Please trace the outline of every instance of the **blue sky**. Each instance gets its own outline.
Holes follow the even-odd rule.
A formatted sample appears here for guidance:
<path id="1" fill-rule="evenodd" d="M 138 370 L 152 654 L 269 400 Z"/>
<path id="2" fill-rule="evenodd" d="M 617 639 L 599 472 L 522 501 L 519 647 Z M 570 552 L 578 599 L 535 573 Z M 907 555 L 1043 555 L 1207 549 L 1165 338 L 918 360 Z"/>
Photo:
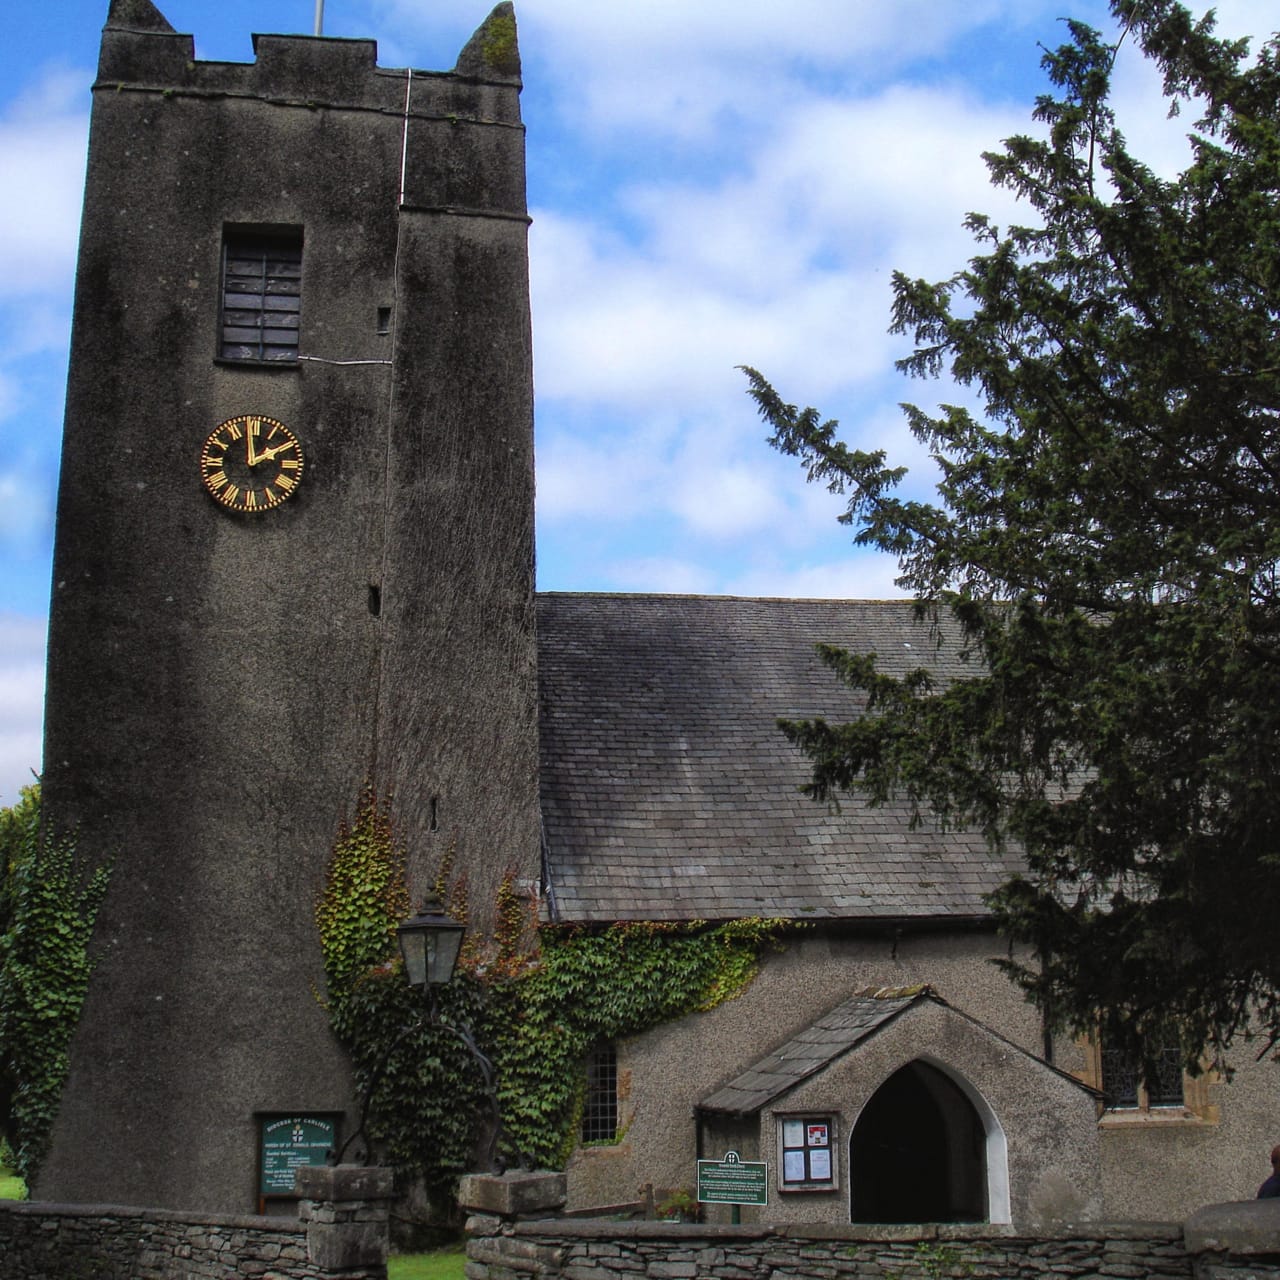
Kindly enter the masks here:
<path id="1" fill-rule="evenodd" d="M 847 438 L 914 467 L 911 485 L 927 493 L 931 466 L 904 429 L 899 400 L 933 406 L 949 389 L 904 381 L 892 368 L 904 344 L 887 333 L 891 271 L 942 279 L 965 261 L 972 247 L 960 223 L 969 209 L 1007 216 L 1008 198 L 988 187 L 979 153 L 1030 127 L 1030 106 L 1044 86 L 1038 46 L 1062 42 L 1064 15 L 1111 26 L 1102 0 L 674 0 L 524 0 L 516 5 L 525 78 L 537 410 L 539 584 L 540 588 L 872 598 L 895 594 L 893 563 L 852 547 L 835 498 L 805 484 L 798 467 L 770 452 L 735 365 L 759 367 L 786 397 L 841 419 Z M 69 317 L 91 82 L 108 0 L 8 5 L 0 61 L 0 345 L 0 805 L 39 767 L 44 644 Z M 446 70 L 489 8 L 485 0 L 326 0 L 325 35 L 375 37 L 381 65 Z M 157 0 L 174 28 L 194 35 L 198 58 L 249 61 L 252 32 L 311 32 L 315 0 Z M 1167 123 L 1150 68 L 1128 57 L 1117 74 L 1126 129 L 1139 154 L 1176 169 L 1183 126 Z M 1223 32 L 1256 36 L 1276 27 L 1272 0 L 1230 0 L 1217 6 Z"/>

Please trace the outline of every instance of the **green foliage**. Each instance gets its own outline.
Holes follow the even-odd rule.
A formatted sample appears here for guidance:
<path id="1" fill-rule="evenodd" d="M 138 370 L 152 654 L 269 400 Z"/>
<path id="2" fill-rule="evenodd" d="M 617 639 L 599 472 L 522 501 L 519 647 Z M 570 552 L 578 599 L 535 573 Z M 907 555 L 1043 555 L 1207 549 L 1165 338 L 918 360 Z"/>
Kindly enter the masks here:
<path id="1" fill-rule="evenodd" d="M 515 1149 L 548 1167 L 562 1167 L 577 1143 L 586 1054 L 597 1041 L 621 1038 L 696 1011 L 706 1010 L 740 993 L 756 974 L 761 949 L 777 938 L 783 926 L 771 921 L 741 920 L 718 926 L 655 924 L 617 924 L 599 934 L 578 928 L 543 928 L 541 962 L 513 982 L 494 988 L 492 1023 L 503 1121 Z"/>
<path id="2" fill-rule="evenodd" d="M 1114 17 L 1161 72 L 1171 110 L 1185 104 L 1200 113 L 1186 170 L 1166 179 L 1130 152 L 1108 98 L 1116 45 L 1079 23 L 1043 62 L 1053 87 L 1034 108 L 1042 135 L 1012 138 L 987 158 L 993 182 L 1018 195 L 1027 221 L 1003 229 L 970 214 L 978 256 L 941 284 L 895 276 L 894 330 L 914 336 L 915 350 L 899 367 L 918 378 L 948 372 L 972 393 L 973 407 L 905 408 L 912 431 L 940 463 L 939 505 L 896 497 L 903 470 L 839 442 L 835 423 L 787 404 L 752 370 L 751 391 L 781 450 L 801 458 L 811 478 L 847 495 L 858 542 L 894 553 L 924 612 L 974 655 L 974 676 L 938 689 L 924 672 L 896 681 L 877 672 L 874 655 L 824 654 L 839 676 L 868 694 L 868 715 L 856 725 L 791 724 L 786 732 L 813 758 L 815 796 L 854 786 L 874 802 L 895 794 L 1026 851 L 1026 874 L 1003 888 L 993 904 L 1008 933 L 1038 949 L 1041 964 L 1010 969 L 1056 1025 L 1083 1028 L 1100 1019 L 1106 1043 L 1136 1054 L 1174 1034 L 1194 1055 L 1201 1045 L 1224 1047 L 1256 1017 L 1274 1043 L 1280 1032 L 1280 960 L 1271 908 L 1280 887 L 1280 376 L 1276 299 L 1280 294 L 1280 56 L 1274 38 L 1249 59 L 1244 44 L 1221 41 L 1172 0 L 1113 0 Z"/>
<path id="3" fill-rule="evenodd" d="M 18 804 L 0 809 L 0 936 L 7 934 L 12 927 L 18 869 L 38 835 L 40 807 L 38 784 L 20 787 Z"/>
<path id="4" fill-rule="evenodd" d="M 316 910 L 327 981 L 327 1006 L 334 1031 L 351 1054 L 358 1095 L 368 1098 L 369 1128 L 383 1158 L 407 1178 L 420 1178 L 430 1191 L 439 1192 L 468 1165 L 475 1138 L 475 1113 L 482 1099 L 471 1056 L 448 1031 L 430 1025 L 421 994 L 407 987 L 395 937 L 396 926 L 409 915 L 409 897 L 404 877 L 405 853 L 395 839 L 386 805 L 380 804 L 373 787 L 365 787 L 353 821 L 340 827 L 323 893 Z M 478 985 L 464 976 L 450 985 L 443 997 L 443 1013 L 447 1019 L 467 1021 L 477 1015 Z"/>
<path id="5" fill-rule="evenodd" d="M 405 981 L 393 931 L 408 913 L 403 852 L 396 843 L 386 807 L 366 788 L 351 826 L 341 827 L 317 912 L 327 979 L 327 1005 L 334 1030 L 352 1057 L 357 1090 L 369 1098 L 369 1129 L 383 1160 L 439 1195 L 473 1161 L 489 1120 L 482 1072 L 454 1028 L 469 1028 L 482 1052 L 494 1062 L 506 1155 L 561 1167 L 576 1144 L 587 1052 L 597 1041 L 633 1034 L 666 1020 L 711 1007 L 739 993 L 756 973 L 760 951 L 782 930 L 777 922 L 745 920 L 714 927 L 697 925 L 619 924 L 597 935 L 581 929 L 544 929 L 535 937 L 530 909 L 507 875 L 498 894 L 495 937 L 488 945 L 469 942 L 466 961 L 448 987 L 435 993 L 441 1025 L 433 1023 L 423 999 Z M 446 892 L 453 859 L 452 849 L 436 882 L 437 893 Z M 449 891 L 451 904 L 466 897 Z"/>
<path id="6" fill-rule="evenodd" d="M 23 788 L 19 805 L 0 813 L 0 842 L 4 855 L 3 920 L 6 926 L 0 936 L 0 1122 L 12 1152 L 16 1171 L 29 1182 L 33 1178 L 44 1155 L 68 1066 L 68 1052 L 87 988 L 92 965 L 87 952 L 96 916 L 109 880 L 108 867 L 89 871 L 80 864 L 73 839 L 40 835 L 38 787 Z"/>
<path id="7" fill-rule="evenodd" d="M 701 1213 L 701 1206 L 690 1189 L 680 1188 L 671 1192 L 654 1207 L 657 1219 L 687 1222 L 697 1222 Z"/>
<path id="8" fill-rule="evenodd" d="M 14 1158 L 6 1139 L 0 1136 L 0 1200 L 22 1200 L 27 1198 L 27 1188 L 22 1179 L 12 1172 Z"/>
<path id="9" fill-rule="evenodd" d="M 371 787 L 365 786 L 352 823 L 341 823 L 316 915 L 329 987 L 345 990 L 395 954 L 395 928 L 409 913 L 409 897 L 404 878 L 405 851 L 396 844 L 389 817 Z"/>
<path id="10" fill-rule="evenodd" d="M 882 1268 L 891 1280 L 906 1280 L 911 1276 L 919 1276 L 927 1280 L 940 1280 L 944 1277 L 966 1277 L 974 1274 L 975 1266 L 966 1260 L 960 1251 L 949 1245 L 921 1240 L 914 1245 L 910 1270 L 896 1271 L 886 1267 Z"/>

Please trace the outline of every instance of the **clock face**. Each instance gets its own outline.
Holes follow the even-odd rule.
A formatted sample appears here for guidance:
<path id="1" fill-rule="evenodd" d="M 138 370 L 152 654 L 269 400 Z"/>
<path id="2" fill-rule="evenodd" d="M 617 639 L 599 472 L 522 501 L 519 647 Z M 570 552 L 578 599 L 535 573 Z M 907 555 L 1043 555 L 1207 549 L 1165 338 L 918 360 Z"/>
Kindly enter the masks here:
<path id="1" fill-rule="evenodd" d="M 258 512 L 276 507 L 296 492 L 303 472 L 302 451 L 296 436 L 279 421 L 265 416 L 246 414 L 223 421 L 206 439 L 201 453 L 200 466 L 202 483 L 211 496 L 222 506 L 237 512 Z"/>

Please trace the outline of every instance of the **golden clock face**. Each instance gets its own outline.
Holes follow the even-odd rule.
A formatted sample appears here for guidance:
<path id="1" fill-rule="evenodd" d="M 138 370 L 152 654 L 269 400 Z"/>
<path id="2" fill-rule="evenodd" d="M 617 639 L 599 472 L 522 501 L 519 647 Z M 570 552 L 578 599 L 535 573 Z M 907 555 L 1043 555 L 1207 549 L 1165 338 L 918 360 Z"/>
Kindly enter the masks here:
<path id="1" fill-rule="evenodd" d="M 237 512 L 258 512 L 276 507 L 296 492 L 303 473 L 303 456 L 297 437 L 279 421 L 265 416 L 246 414 L 223 421 L 206 439 L 201 453 L 200 468 L 203 485 L 212 497 L 224 507 Z"/>

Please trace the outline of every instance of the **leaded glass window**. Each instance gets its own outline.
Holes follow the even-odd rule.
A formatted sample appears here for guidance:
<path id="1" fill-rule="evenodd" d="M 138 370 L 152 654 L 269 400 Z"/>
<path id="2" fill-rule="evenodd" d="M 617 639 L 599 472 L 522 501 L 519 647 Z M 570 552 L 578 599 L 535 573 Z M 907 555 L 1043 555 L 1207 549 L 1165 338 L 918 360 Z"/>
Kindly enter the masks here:
<path id="1" fill-rule="evenodd" d="M 616 1139 L 618 1126 L 618 1078 L 616 1048 L 611 1044 L 596 1046 L 588 1058 L 586 1093 L 581 1132 L 582 1142 L 611 1142 Z"/>

